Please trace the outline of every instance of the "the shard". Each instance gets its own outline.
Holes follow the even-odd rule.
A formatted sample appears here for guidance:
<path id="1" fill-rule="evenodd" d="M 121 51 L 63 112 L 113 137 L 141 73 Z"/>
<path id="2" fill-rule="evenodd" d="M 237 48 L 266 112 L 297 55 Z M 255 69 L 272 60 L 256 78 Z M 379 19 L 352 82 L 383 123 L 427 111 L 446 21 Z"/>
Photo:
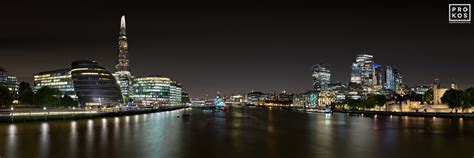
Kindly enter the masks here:
<path id="1" fill-rule="evenodd" d="M 116 66 L 116 70 L 119 71 L 130 71 L 129 66 L 128 49 L 128 45 L 127 41 L 126 32 L 125 15 L 124 14 L 121 18 L 121 22 L 120 29 L 118 45 L 118 57 Z"/>

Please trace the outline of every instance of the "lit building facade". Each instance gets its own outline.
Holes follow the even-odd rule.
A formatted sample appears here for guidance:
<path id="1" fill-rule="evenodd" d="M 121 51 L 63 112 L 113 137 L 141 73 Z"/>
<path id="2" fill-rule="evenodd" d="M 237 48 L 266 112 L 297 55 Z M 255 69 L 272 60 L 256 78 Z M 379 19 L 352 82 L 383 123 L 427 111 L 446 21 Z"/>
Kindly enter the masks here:
<path id="1" fill-rule="evenodd" d="M 68 95 L 76 99 L 77 97 L 74 88 L 72 78 L 70 73 L 70 69 L 61 69 L 57 70 L 49 71 L 39 73 L 34 75 L 34 84 L 33 89 L 36 93 L 41 87 L 45 86 L 58 89 L 64 94 L 62 95 Z"/>
<path id="2" fill-rule="evenodd" d="M 412 88 L 411 87 L 411 91 L 415 92 L 416 94 L 425 95 L 426 92 L 432 88 L 433 87 L 427 86 L 416 86 Z"/>
<path id="3" fill-rule="evenodd" d="M 8 75 L 6 70 L 4 68 L 0 67 L 0 85 L 4 86 L 9 89 L 11 93 L 15 96 L 17 96 L 18 95 L 19 85 L 17 78 L 17 77 L 12 75 Z"/>
<path id="4" fill-rule="evenodd" d="M 122 97 L 120 89 L 115 79 L 110 72 L 93 61 L 80 60 L 78 61 L 74 61 L 71 66 L 71 71 L 70 71 L 73 82 L 74 89 L 78 98 L 79 102 L 81 106 L 100 107 L 109 107 L 114 106 L 121 105 L 122 101 Z"/>
<path id="5" fill-rule="evenodd" d="M 128 43 L 126 33 L 126 26 L 125 17 L 124 14 L 121 18 L 120 30 L 119 34 L 118 47 L 118 54 L 117 63 L 115 67 L 116 71 L 113 75 L 115 78 L 119 86 L 125 102 L 128 102 L 130 96 L 132 92 L 132 83 L 133 77 L 130 72 L 130 63 L 128 51 Z"/>
<path id="6" fill-rule="evenodd" d="M 264 93 L 260 92 L 249 92 L 251 93 L 247 93 L 245 96 L 245 101 L 247 104 L 256 105 L 257 105 L 259 101 L 260 101 L 262 96 L 264 96 Z"/>
<path id="7" fill-rule="evenodd" d="M 311 108 L 316 107 L 318 104 L 318 92 L 317 92 L 313 90 L 312 91 L 308 91 L 304 93 L 296 94 L 294 95 L 293 100 L 292 106 L 296 107 Z"/>
<path id="8" fill-rule="evenodd" d="M 312 72 L 313 86 L 314 90 L 318 91 L 319 92 L 323 91 L 327 91 L 328 87 L 328 84 L 330 84 L 330 79 L 331 75 L 329 65 L 325 64 L 319 64 L 312 66 Z"/>
<path id="9" fill-rule="evenodd" d="M 356 94 L 359 95 L 365 95 L 373 92 L 374 90 L 374 86 L 377 82 L 376 75 L 375 76 L 374 60 L 373 55 L 365 54 L 360 54 L 356 56 L 356 60 L 355 61 L 352 65 L 351 78 L 351 83 L 354 84 L 358 84 L 361 86 L 351 86 L 351 88 L 361 88 L 361 90 L 357 89 L 351 89 L 351 92 L 354 93 L 362 92 L 362 94 Z"/>
<path id="10" fill-rule="evenodd" d="M 339 83 L 330 83 L 328 87 L 329 90 L 327 91 L 335 95 L 336 99 L 335 102 L 339 103 L 343 103 L 345 101 L 347 93 L 347 88 L 345 84 Z"/>
<path id="11" fill-rule="evenodd" d="M 442 104 L 442 103 L 441 99 L 444 94 L 448 89 L 447 88 L 443 88 L 439 87 L 441 85 L 438 83 L 436 83 L 432 85 L 433 93 L 433 102 L 435 105 L 438 104 Z"/>
<path id="12" fill-rule="evenodd" d="M 110 72 L 93 61 L 80 60 L 72 62 L 70 69 L 63 69 L 41 72 L 35 75 L 34 76 L 34 91 L 36 91 L 42 87 L 45 86 L 58 89 L 65 95 L 69 95 L 78 101 L 81 106 L 91 107 L 92 108 L 116 106 L 121 104 L 122 100 L 122 95 L 115 79 Z"/>
<path id="13" fill-rule="evenodd" d="M 132 93 L 132 83 L 133 77 L 129 71 L 118 71 L 113 74 L 113 77 L 114 75 L 116 81 L 119 86 L 125 102 L 128 102 L 129 98 L 129 97 Z"/>
<path id="14" fill-rule="evenodd" d="M 389 66 L 386 66 L 385 73 L 385 79 L 384 88 L 388 90 L 395 90 L 395 77 L 393 72 L 393 68 Z"/>
<path id="15" fill-rule="evenodd" d="M 131 97 L 134 103 L 141 105 L 148 106 L 171 106 L 176 105 L 181 103 L 182 91 L 181 85 L 167 77 L 157 76 L 142 76 L 140 77 L 135 77 L 133 80 L 133 93 Z"/>

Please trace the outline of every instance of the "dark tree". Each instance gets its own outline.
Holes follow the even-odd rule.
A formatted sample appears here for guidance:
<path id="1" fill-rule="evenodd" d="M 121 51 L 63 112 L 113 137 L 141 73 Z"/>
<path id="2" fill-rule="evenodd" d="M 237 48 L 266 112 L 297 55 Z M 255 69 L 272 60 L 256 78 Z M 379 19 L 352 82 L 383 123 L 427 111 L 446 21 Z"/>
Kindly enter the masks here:
<path id="1" fill-rule="evenodd" d="M 407 94 L 404 96 L 403 95 L 404 99 L 404 100 L 417 101 L 423 102 L 421 101 L 425 100 L 423 99 L 423 95 L 419 94 L 415 93 L 417 92 L 412 91 L 411 92 Z"/>
<path id="2" fill-rule="evenodd" d="M 182 97 L 181 99 L 181 103 L 189 103 L 190 101 L 191 100 L 187 97 Z"/>
<path id="3" fill-rule="evenodd" d="M 27 82 L 22 81 L 19 85 L 19 91 L 18 91 L 20 95 L 23 91 L 28 90 L 32 91 L 32 90 L 29 83 Z"/>
<path id="4" fill-rule="evenodd" d="M 64 95 L 61 99 L 61 106 L 68 107 L 76 107 L 78 104 L 75 100 L 68 95 Z"/>
<path id="5" fill-rule="evenodd" d="M 368 99 L 363 99 L 362 102 L 362 107 L 366 109 L 371 109 L 375 107 L 376 105 L 376 101 L 375 97 L 371 96 L 371 97 L 366 98 Z"/>
<path id="6" fill-rule="evenodd" d="M 429 104 L 432 104 L 433 102 L 434 95 L 433 94 L 433 89 L 430 89 L 426 92 L 425 93 L 423 97 L 424 101 Z"/>
<path id="7" fill-rule="evenodd" d="M 34 99 L 34 104 L 41 106 L 48 106 L 46 107 L 55 106 L 59 106 L 60 104 L 61 96 L 62 94 L 60 90 L 55 88 L 50 88 L 46 86 L 42 86 L 36 93 Z"/>
<path id="8" fill-rule="evenodd" d="M 441 98 L 442 103 L 447 104 L 451 108 L 459 108 L 463 106 L 464 104 L 465 96 L 463 91 L 454 89 L 449 89 L 451 90 L 446 91 L 442 97 Z"/>
<path id="9" fill-rule="evenodd" d="M 376 106 L 384 106 L 386 104 L 387 100 L 385 96 L 383 95 L 373 95 L 375 96 L 371 96 L 375 99 L 375 102 Z"/>
<path id="10" fill-rule="evenodd" d="M 472 108 L 470 107 L 474 106 L 474 87 L 473 87 L 466 89 L 464 92 L 464 105 L 462 107 L 463 111 L 465 109 Z"/>
<path id="11" fill-rule="evenodd" d="M 8 88 L 2 85 L 0 85 L 0 106 L 5 105 L 7 106 L 12 104 L 13 102 L 13 96 Z"/>
<path id="12" fill-rule="evenodd" d="M 19 99 L 22 104 L 26 104 L 31 105 L 33 104 L 34 96 L 34 92 L 30 89 L 26 89 L 22 91 L 19 96 Z"/>

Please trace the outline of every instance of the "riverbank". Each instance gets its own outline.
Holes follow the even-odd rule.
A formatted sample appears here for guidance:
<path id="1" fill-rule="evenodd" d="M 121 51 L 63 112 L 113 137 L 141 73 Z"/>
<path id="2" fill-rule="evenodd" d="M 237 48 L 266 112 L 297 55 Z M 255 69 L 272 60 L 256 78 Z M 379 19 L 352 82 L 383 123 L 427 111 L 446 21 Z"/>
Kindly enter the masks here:
<path id="1" fill-rule="evenodd" d="M 431 117 L 450 118 L 469 118 L 474 119 L 474 113 L 452 113 L 432 112 L 399 112 L 379 111 L 361 111 L 341 110 L 333 110 L 333 112 L 340 113 L 344 113 L 356 115 L 373 116 L 377 115 L 378 116 L 401 116 L 420 117 Z"/>
<path id="2" fill-rule="evenodd" d="M 0 115 L 0 123 L 8 123 L 31 122 L 42 121 L 65 120 L 88 119 L 94 118 L 111 117 L 142 114 L 159 112 L 176 110 L 186 108 L 189 106 L 173 106 L 171 107 L 151 108 L 135 109 L 125 110 L 110 112 L 105 112 L 93 110 L 63 110 L 59 111 L 55 110 L 43 111 L 35 110 L 37 111 L 31 111 L 13 112 L 7 115 Z"/>

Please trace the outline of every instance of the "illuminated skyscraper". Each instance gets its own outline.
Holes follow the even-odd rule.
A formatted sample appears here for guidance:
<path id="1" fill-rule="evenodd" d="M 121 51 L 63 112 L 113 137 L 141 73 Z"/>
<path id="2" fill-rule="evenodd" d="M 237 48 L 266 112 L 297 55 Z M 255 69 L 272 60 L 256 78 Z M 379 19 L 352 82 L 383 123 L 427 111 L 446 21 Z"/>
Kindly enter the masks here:
<path id="1" fill-rule="evenodd" d="M 125 16 L 124 14 L 121 18 L 118 46 L 118 56 L 116 68 L 116 72 L 112 75 L 116 78 L 116 80 L 120 87 L 125 102 L 128 102 L 128 99 L 131 94 L 132 90 L 132 81 L 133 77 L 130 72 L 129 64 L 128 51 L 128 46 L 126 34 L 126 29 Z"/>
<path id="2" fill-rule="evenodd" d="M 360 85 L 364 94 L 372 93 L 374 85 L 377 83 L 375 73 L 374 62 L 373 55 L 365 54 L 361 54 L 357 55 L 356 60 L 352 65 L 351 79 L 351 83 L 356 85 Z M 356 91 L 358 90 L 354 90 L 352 91 Z"/>
<path id="3" fill-rule="evenodd" d="M 392 67 L 388 66 L 386 66 L 385 75 L 385 79 L 384 88 L 388 90 L 395 90 L 395 78 L 394 73 Z"/>
<path id="4" fill-rule="evenodd" d="M 312 72 L 313 86 L 314 90 L 318 91 L 316 92 L 327 91 L 328 87 L 328 85 L 330 82 L 330 76 L 331 76 L 330 72 L 329 65 L 323 64 L 317 64 L 312 67 L 313 74 Z"/>
<path id="5" fill-rule="evenodd" d="M 124 14 L 121 18 L 121 22 L 120 29 L 118 45 L 118 58 L 116 66 L 116 70 L 119 71 L 130 71 L 129 67 L 128 50 L 128 45 L 127 41 L 126 32 L 125 15 Z"/>

